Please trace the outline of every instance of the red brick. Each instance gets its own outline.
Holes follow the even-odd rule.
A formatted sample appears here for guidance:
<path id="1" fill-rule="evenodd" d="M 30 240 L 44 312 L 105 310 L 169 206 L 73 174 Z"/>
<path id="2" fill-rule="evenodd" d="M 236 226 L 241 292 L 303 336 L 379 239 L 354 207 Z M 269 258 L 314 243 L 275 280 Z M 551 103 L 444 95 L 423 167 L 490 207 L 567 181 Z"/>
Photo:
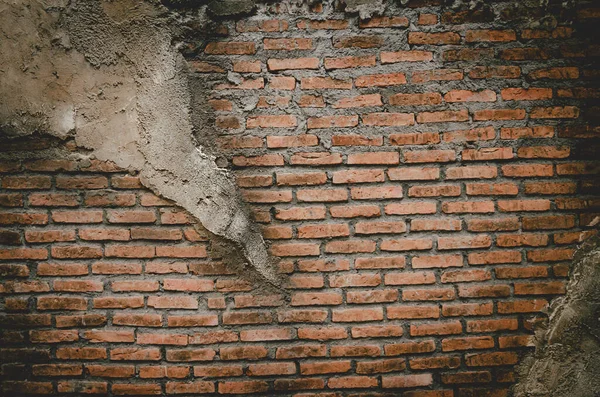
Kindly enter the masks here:
<path id="1" fill-rule="evenodd" d="M 256 50 L 254 42 L 212 42 L 208 43 L 204 50 L 206 54 L 217 55 L 250 55 L 254 54 Z"/>
<path id="2" fill-rule="evenodd" d="M 433 381 L 432 375 L 428 373 L 424 373 L 420 374 L 407 375 L 389 376 L 382 376 L 382 388 L 411 388 L 415 387 L 428 386 L 432 385 Z"/>
<path id="3" fill-rule="evenodd" d="M 362 187 L 351 187 L 351 195 L 352 199 L 357 200 L 372 200 L 401 198 L 403 196 L 402 191 L 402 187 L 398 186 L 380 187 L 369 187 L 366 186 Z"/>
<path id="4" fill-rule="evenodd" d="M 473 79 L 489 79 L 496 78 L 511 79 L 518 78 L 521 74 L 521 69 L 517 66 L 479 66 L 473 68 L 469 73 L 469 77 Z"/>
<path id="5" fill-rule="evenodd" d="M 346 108 L 369 107 L 378 107 L 383 105 L 380 94 L 366 94 L 352 97 L 342 98 L 333 104 L 333 108 L 339 109 Z"/>
<path id="6" fill-rule="evenodd" d="M 288 375 L 292 375 L 296 373 L 296 367 L 294 363 L 266 363 L 264 364 L 250 364 L 247 369 L 246 374 L 250 376 L 265 376 Z"/>
<path id="7" fill-rule="evenodd" d="M 482 128 L 478 128 L 467 130 L 457 130 L 445 132 L 443 134 L 443 140 L 447 142 L 461 142 L 465 141 L 467 142 L 485 140 L 490 140 L 494 139 L 496 135 L 493 127 L 486 127 Z"/>
<path id="8" fill-rule="evenodd" d="M 501 120 L 520 120 L 524 119 L 526 114 L 525 110 L 521 109 L 486 109 L 484 110 L 478 110 L 474 112 L 473 117 L 474 121 Z"/>
<path id="9" fill-rule="evenodd" d="M 403 239 L 387 240 L 383 240 L 380 244 L 380 249 L 383 251 L 405 251 L 424 250 L 428 250 L 432 248 L 433 244 L 432 239 L 421 239 L 405 238 Z"/>
<path id="10" fill-rule="evenodd" d="M 424 180 L 435 180 L 439 178 L 440 173 L 439 168 L 435 167 L 429 167 L 419 168 L 413 167 L 409 168 L 403 167 L 401 168 L 393 168 L 388 170 L 388 176 L 390 180 L 395 181 L 401 181 Z"/>
<path id="11" fill-rule="evenodd" d="M 442 103 L 442 97 L 440 93 L 433 92 L 429 93 L 425 93 L 405 94 L 403 93 L 395 94 L 389 97 L 389 101 L 390 105 L 397 106 L 425 105 L 436 105 Z"/>
<path id="12" fill-rule="evenodd" d="M 510 30 L 468 30 L 465 34 L 465 40 L 468 42 L 501 42 L 516 41 L 516 35 L 514 31 Z"/>
<path id="13" fill-rule="evenodd" d="M 385 87 L 398 85 L 402 85 L 407 83 L 406 78 L 404 73 L 391 73 L 385 74 L 364 75 L 356 78 L 354 82 L 355 86 L 360 88 L 371 87 Z"/>
<path id="14" fill-rule="evenodd" d="M 533 80 L 548 79 L 560 80 L 563 79 L 575 79 L 579 78 L 579 69 L 576 67 L 556 67 L 552 68 L 537 69 L 530 72 L 528 76 Z"/>
<path id="15" fill-rule="evenodd" d="M 404 289 L 402 293 L 402 299 L 405 301 L 446 301 L 455 299 L 455 294 L 454 289 L 448 288 L 439 288 L 435 289 Z"/>
<path id="16" fill-rule="evenodd" d="M 439 133 L 435 132 L 426 132 L 422 133 L 415 133 L 393 134 L 389 136 L 390 145 L 423 145 L 436 144 L 440 142 Z"/>
<path id="17" fill-rule="evenodd" d="M 301 90 L 306 90 L 337 89 L 346 90 L 352 89 L 352 82 L 348 80 L 340 80 L 328 77 L 302 77 L 301 80 Z"/>
<path id="18" fill-rule="evenodd" d="M 389 344 L 384 346 L 385 354 L 387 356 L 394 356 L 406 354 L 424 353 L 431 352 L 435 350 L 435 342 L 432 340 L 424 340 L 426 341 L 412 342 L 406 342 L 394 344 Z"/>
<path id="19" fill-rule="evenodd" d="M 361 19 L 359 22 L 359 28 L 386 28 L 403 27 L 407 27 L 409 23 L 408 19 L 406 17 L 402 16 L 386 17 L 388 16 L 374 16 L 368 19 Z"/>
<path id="20" fill-rule="evenodd" d="M 435 45 L 458 44 L 460 41 L 460 35 L 454 32 L 427 33 L 425 32 L 409 32 L 408 37 L 408 43 L 416 45 Z"/>
<path id="21" fill-rule="evenodd" d="M 401 273 L 387 273 L 385 276 L 385 285 L 412 285 L 427 284 L 431 284 L 435 283 L 435 274 L 432 272 L 405 272 Z"/>
<path id="22" fill-rule="evenodd" d="M 343 128 L 354 127 L 358 125 L 358 115 L 348 116 L 343 116 L 339 115 L 336 116 L 310 117 L 307 121 L 307 129 Z"/>
<path id="23" fill-rule="evenodd" d="M 452 162 L 456 160 L 456 158 L 454 150 L 421 150 L 417 151 L 404 151 L 404 161 L 407 163 L 429 163 Z"/>
<path id="24" fill-rule="evenodd" d="M 451 103 L 454 102 L 496 102 L 496 93 L 491 90 L 472 91 L 466 90 L 454 90 L 447 92 L 444 96 L 444 100 Z"/>
<path id="25" fill-rule="evenodd" d="M 468 121 L 469 118 L 467 110 L 459 110 L 455 111 L 449 111 L 427 112 L 422 112 L 417 115 L 417 123 L 432 123 L 449 122 Z"/>
<path id="26" fill-rule="evenodd" d="M 380 347 L 375 345 L 337 345 L 331 347 L 331 357 L 375 357 L 380 355 L 381 351 Z"/>
<path id="27" fill-rule="evenodd" d="M 162 395 L 162 389 L 160 384 L 145 384 L 141 383 L 135 384 L 128 384 L 113 384 L 111 387 L 112 393 L 115 395 Z"/>
<path id="28" fill-rule="evenodd" d="M 466 316 L 480 316 L 491 315 L 493 310 L 493 305 L 490 301 L 490 303 L 483 303 L 469 304 L 465 303 L 461 304 L 446 304 L 442 305 L 442 312 L 443 316 L 447 317 Z"/>
<path id="29" fill-rule="evenodd" d="M 288 51 L 303 50 L 309 50 L 313 48 L 313 43 L 312 39 L 306 38 L 265 38 L 263 41 L 265 51 L 266 50 Z"/>
<path id="30" fill-rule="evenodd" d="M 348 56 L 350 57 L 332 58 L 324 58 L 324 66 L 326 70 L 339 69 L 354 68 L 374 66 L 376 65 L 376 56 Z"/>
<path id="31" fill-rule="evenodd" d="M 446 352 L 451 351 L 457 351 L 477 349 L 488 349 L 494 347 L 494 339 L 490 336 L 483 336 L 479 337 L 466 337 L 462 338 L 442 339 L 442 351 Z"/>
<path id="32" fill-rule="evenodd" d="M 428 51 L 413 50 L 409 51 L 385 52 L 381 52 L 380 57 L 382 64 L 386 64 L 404 62 L 425 62 L 432 61 L 433 57 L 432 52 Z"/>
<path id="33" fill-rule="evenodd" d="M 390 113 L 386 112 L 384 113 L 374 113 L 364 114 L 362 117 L 362 124 L 369 126 L 378 126 L 382 127 L 391 126 L 404 126 L 413 125 L 415 120 L 413 113 Z"/>
<path id="34" fill-rule="evenodd" d="M 458 289 L 459 291 L 459 296 L 463 298 L 471 298 L 494 297 L 506 297 L 510 295 L 511 291 L 509 285 L 459 285 Z"/>
<path id="35" fill-rule="evenodd" d="M 462 80 L 464 76 L 462 70 L 458 69 L 436 69 L 430 70 L 416 71 L 412 73 L 411 79 L 412 83 L 417 84 L 426 83 L 432 81 L 449 81 Z"/>
<path id="36" fill-rule="evenodd" d="M 377 164 L 390 165 L 399 164 L 399 152 L 369 152 L 367 153 L 355 153 L 349 154 L 347 159 L 347 163 L 351 165 L 379 165 Z"/>
<path id="37" fill-rule="evenodd" d="M 492 353 L 485 353 L 469 354 L 465 355 L 465 361 L 468 367 L 475 366 L 490 366 L 509 365 L 516 364 L 518 360 L 517 354 L 513 352 L 494 352 Z"/>

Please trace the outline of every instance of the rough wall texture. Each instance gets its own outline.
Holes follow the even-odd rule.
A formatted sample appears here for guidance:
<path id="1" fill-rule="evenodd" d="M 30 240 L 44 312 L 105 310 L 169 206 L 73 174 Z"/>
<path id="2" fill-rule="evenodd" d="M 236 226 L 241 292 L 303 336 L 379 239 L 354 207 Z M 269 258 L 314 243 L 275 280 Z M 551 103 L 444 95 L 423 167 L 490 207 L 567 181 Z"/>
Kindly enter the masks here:
<path id="1" fill-rule="evenodd" d="M 58 60 L 63 53 L 78 59 L 71 67 L 88 69 L 87 78 L 125 74 L 119 81 L 102 83 L 103 89 L 116 89 L 107 101 L 115 114 L 122 114 L 110 98 L 133 100 L 132 113 L 119 120 L 98 116 L 61 127 L 35 117 L 30 124 L 5 128 L 17 136 L 37 129 L 68 139 L 62 142 L 40 137 L 1 142 L 0 284 L 3 393 L 144 395 L 244 394 L 315 396 L 505 396 L 515 379 L 513 370 L 523 353 L 531 351 L 534 325 L 544 324 L 547 302 L 564 293 L 570 262 L 577 244 L 595 231 L 587 226 L 598 214 L 598 46 L 591 41 L 600 11 L 585 3 L 492 2 L 472 8 L 450 7 L 435 1 L 414 1 L 377 8 L 385 15 L 363 20 L 343 4 L 249 3 L 256 15 L 214 24 L 201 11 L 184 8 L 153 26 L 155 7 L 133 16 L 118 24 L 119 9 L 88 6 L 89 18 L 59 20 L 75 49 L 66 50 L 48 34 L 45 50 Z M 195 224 L 198 218 L 208 230 L 236 217 L 211 210 L 208 169 L 232 171 L 274 257 L 281 257 L 278 273 L 290 275 L 283 292 L 265 291 L 264 285 L 228 261 L 232 253 Z M 93 49 L 106 41 L 86 43 L 86 26 L 98 33 L 98 19 L 130 45 L 99 56 Z M 175 34 L 191 73 L 173 48 L 169 24 L 182 24 Z M 144 49 L 125 61 L 117 61 L 129 48 Z M 195 156 L 197 141 L 214 157 Z M 86 92 L 72 101 L 94 107 Z M 258 232 L 259 241 L 235 237 L 249 247 L 262 246 Z M 162 32 L 149 46 L 142 38 Z M 15 109 L 4 102 L 3 118 Z M 195 218 L 163 198 L 172 198 Z M 112 64 L 135 66 L 116 71 Z M 154 196 L 140 181 L 165 197 Z M 243 226 L 255 231 L 244 215 Z M 41 106 L 40 114 L 55 114 Z"/>

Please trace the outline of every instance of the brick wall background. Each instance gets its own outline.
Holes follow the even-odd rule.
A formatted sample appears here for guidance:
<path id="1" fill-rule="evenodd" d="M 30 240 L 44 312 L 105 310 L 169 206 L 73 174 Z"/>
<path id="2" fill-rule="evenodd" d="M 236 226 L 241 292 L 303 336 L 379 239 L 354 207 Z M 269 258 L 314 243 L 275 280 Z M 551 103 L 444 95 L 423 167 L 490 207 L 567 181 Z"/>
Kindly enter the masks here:
<path id="1" fill-rule="evenodd" d="M 234 173 L 274 256 L 282 258 L 278 269 L 289 277 L 284 293 L 270 290 L 228 267 L 211 248 L 210 238 L 187 214 L 143 188 L 137 177 L 106 163 L 90 160 L 71 141 L 59 142 L 42 138 L 0 143 L 0 259 L 1 359 L 4 394 L 148 395 L 253 394 L 316 397 L 404 395 L 408 397 L 505 396 L 515 379 L 514 366 L 532 345 L 533 327 L 544 322 L 544 309 L 552 298 L 562 294 L 576 243 L 596 232 L 588 226 L 599 215 L 598 182 L 598 46 L 590 41 L 600 10 L 583 4 L 574 8 L 515 8 L 516 2 L 494 2 L 474 11 L 448 10 L 435 1 L 416 1 L 405 7 L 390 5 L 386 16 L 362 20 L 325 3 L 290 12 L 284 4 L 263 6 L 255 17 L 223 22 L 209 43 L 189 43 L 188 55 L 195 83 L 209 87 L 216 146 Z M 534 27 L 547 12 L 558 20 L 557 27 Z"/>

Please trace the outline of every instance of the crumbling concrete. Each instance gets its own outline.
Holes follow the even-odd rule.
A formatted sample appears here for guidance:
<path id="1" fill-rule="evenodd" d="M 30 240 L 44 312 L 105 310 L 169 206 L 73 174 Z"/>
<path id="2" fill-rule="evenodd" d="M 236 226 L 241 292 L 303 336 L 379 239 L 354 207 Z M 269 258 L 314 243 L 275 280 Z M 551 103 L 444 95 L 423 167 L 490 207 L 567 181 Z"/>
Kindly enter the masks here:
<path id="1" fill-rule="evenodd" d="M 535 354 L 523 360 L 520 370 L 520 382 L 516 385 L 514 396 L 519 397 L 592 397 L 600 395 L 600 379 L 598 375 L 600 368 L 600 239 L 596 237 L 586 242 L 575 257 L 571 271 L 566 295 L 553 301 L 550 308 L 548 328 L 537 332 L 537 345 Z"/>
<path id="2" fill-rule="evenodd" d="M 280 282 L 261 235 L 252 222 L 229 174 L 215 163 L 215 158 L 202 150 L 193 134 L 186 64 L 172 42 L 176 29 L 168 10 L 158 5 L 135 0 L 107 1 L 47 1 L 39 0 L 17 1 L 3 0 L 0 4 L 0 98 L 0 129 L 5 136 L 23 136 L 38 131 L 62 138 L 73 136 L 77 146 L 92 150 L 91 155 L 102 160 L 111 160 L 121 167 L 139 173 L 143 183 L 156 193 L 173 201 L 190 212 L 212 233 L 228 244 L 226 250 L 240 256 L 242 261 L 254 267 L 262 279 L 278 286 Z"/>

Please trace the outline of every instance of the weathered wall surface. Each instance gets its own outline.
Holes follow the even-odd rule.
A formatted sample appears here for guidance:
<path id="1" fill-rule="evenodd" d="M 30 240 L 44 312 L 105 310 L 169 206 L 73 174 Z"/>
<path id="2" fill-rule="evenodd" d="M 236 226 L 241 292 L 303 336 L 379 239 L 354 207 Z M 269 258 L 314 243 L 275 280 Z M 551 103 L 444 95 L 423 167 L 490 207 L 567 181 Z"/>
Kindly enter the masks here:
<path id="1" fill-rule="evenodd" d="M 538 332 L 538 341 L 535 355 L 524 360 L 519 372 L 520 381 L 516 388 L 515 396 L 594 396 L 600 394 L 600 380 L 597 375 L 600 367 L 600 302 L 600 256 L 597 237 L 587 241 L 577 254 L 569 276 L 566 296 L 553 301 L 550 308 L 550 319 L 548 327 Z"/>
<path id="2" fill-rule="evenodd" d="M 168 3 L 170 10 L 149 3 L 105 2 L 2 4 L 2 54 L 20 54 L 1 60 L 6 83 L 1 86 L 0 122 L 5 135 L 28 135 L 37 130 L 43 135 L 0 142 L 0 287 L 3 391 L 7 394 L 76 394 L 149 395 L 245 394 L 311 396 L 505 396 L 515 380 L 514 367 L 533 346 L 533 327 L 544 324 L 547 303 L 565 293 L 570 262 L 578 243 L 595 233 L 590 224 L 598 214 L 598 45 L 592 41 L 599 10 L 588 3 L 473 2 L 471 9 L 460 2 L 418 1 L 365 5 L 233 2 L 213 2 L 207 7 L 180 1 Z M 239 267 L 244 262 L 254 266 L 261 277 Z M 524 386 L 518 391 L 532 395 L 543 389 Z M 266 291 L 264 279 L 285 289 Z M 247 215 L 243 200 L 249 204 L 254 221 Z M 62 142 L 43 137 L 48 134 L 66 139 Z"/>

